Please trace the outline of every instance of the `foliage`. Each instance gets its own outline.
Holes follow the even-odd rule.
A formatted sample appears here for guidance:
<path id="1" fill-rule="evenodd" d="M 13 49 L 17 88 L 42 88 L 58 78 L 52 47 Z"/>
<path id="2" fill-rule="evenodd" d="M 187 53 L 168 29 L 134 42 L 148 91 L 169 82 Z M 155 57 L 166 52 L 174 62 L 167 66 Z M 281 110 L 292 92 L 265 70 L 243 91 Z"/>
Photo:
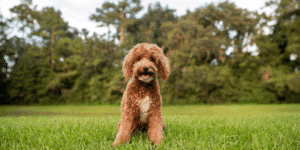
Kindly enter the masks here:
<path id="1" fill-rule="evenodd" d="M 50 80 L 51 82 L 51 76 L 54 76 L 53 75 L 43 60 L 46 57 L 42 55 L 44 54 L 39 53 L 39 48 L 37 47 L 31 47 L 33 48 L 29 49 L 27 53 L 21 57 L 18 63 L 18 65 L 15 69 L 13 73 L 11 78 L 10 89 L 9 93 L 11 98 L 15 100 L 11 103 L 31 104 L 38 103 L 41 96 L 41 95 L 45 95 L 47 94 L 45 90 L 44 91 L 44 87 Z"/>
<path id="2" fill-rule="evenodd" d="M 110 25 L 113 25 L 117 27 L 117 35 L 115 36 L 120 36 L 118 35 L 121 31 L 120 39 L 120 43 L 122 43 L 124 39 L 123 39 L 125 35 L 124 27 L 130 24 L 135 21 L 135 16 L 142 8 L 140 0 L 123 0 L 118 2 L 120 3 L 116 4 L 111 2 L 105 2 L 102 6 L 102 8 L 96 8 L 96 13 L 90 16 L 90 20 L 91 20 L 102 23 L 98 26 L 101 27 L 107 26 L 109 28 Z M 110 38 L 110 31 L 109 29 L 108 38 Z"/>
<path id="3" fill-rule="evenodd" d="M 13 49 L 12 42 L 9 38 L 8 40 L 7 33 L 8 26 L 7 24 L 2 16 L 1 11 L 0 14 L 0 100 L 1 98 L 0 104 L 3 103 L 8 103 L 5 101 L 4 100 L 8 98 L 6 93 L 8 81 L 8 77 L 7 77 L 9 73 L 8 69 L 9 69 L 7 61 L 5 60 L 5 56 L 8 57 L 12 57 L 13 53 Z"/>
<path id="4" fill-rule="evenodd" d="M 7 88 L 2 89 L 0 96 L 6 99 L 0 103 L 8 102 L 15 104 L 119 104 L 126 86 L 122 73 L 122 62 L 125 56 L 134 45 L 144 42 L 155 43 L 163 49 L 170 62 L 171 72 L 167 82 L 163 83 L 159 77 L 160 88 L 163 99 L 165 105 L 188 104 L 215 104 L 238 103 L 299 103 L 300 88 L 299 77 L 300 62 L 299 27 L 300 23 L 298 7 L 299 1 L 286 0 L 278 2 L 273 0 L 267 1 L 266 8 L 273 5 L 277 7 L 273 16 L 269 16 L 237 7 L 234 3 L 227 1 L 216 4 L 212 3 L 199 7 L 193 11 L 188 11 L 184 16 L 175 16 L 175 10 L 168 7 L 164 7 L 159 3 L 149 5 L 146 13 L 140 18 L 135 17 L 142 8 L 139 0 L 124 0 L 117 3 L 106 2 L 91 15 L 90 19 L 100 24 L 99 27 L 109 27 L 108 36 L 95 34 L 89 36 L 87 29 L 78 30 L 72 27 L 62 18 L 61 11 L 51 7 L 45 7 L 39 10 L 33 5 L 31 0 L 24 0 L 18 5 L 11 8 L 12 18 L 4 19 L 0 14 L 0 68 L 0 84 Z M 259 29 L 267 26 L 267 22 L 275 18 L 278 22 L 273 27 L 273 34 L 266 35 Z M 16 36 L 10 38 L 8 31 L 14 23 L 22 34 L 21 38 Z M 247 51 L 247 47 L 255 44 L 258 48 L 259 55 L 255 56 Z M 117 29 L 117 34 L 111 37 L 110 29 L 111 25 Z M 115 39 L 118 35 L 121 31 L 120 39 L 121 45 L 116 44 Z M 233 49 L 233 53 L 228 55 L 228 49 Z M 8 60 L 14 64 L 11 68 L 8 64 Z"/>
<path id="5" fill-rule="evenodd" d="M 148 7 L 147 13 L 141 18 L 131 24 L 128 25 L 126 30 L 127 30 L 129 36 L 125 39 L 125 43 L 127 41 L 130 43 L 126 44 L 126 43 L 122 44 L 122 46 L 129 46 L 131 47 L 138 43 L 148 42 L 149 43 L 155 43 L 159 46 L 163 46 L 164 41 L 163 40 L 163 34 L 162 32 L 164 31 L 163 27 L 163 23 L 168 22 L 172 22 L 174 23 L 178 21 L 178 19 L 174 14 L 175 10 L 168 8 L 169 7 L 164 8 L 159 4 L 161 3 L 156 3 L 154 6 L 150 4 Z"/>

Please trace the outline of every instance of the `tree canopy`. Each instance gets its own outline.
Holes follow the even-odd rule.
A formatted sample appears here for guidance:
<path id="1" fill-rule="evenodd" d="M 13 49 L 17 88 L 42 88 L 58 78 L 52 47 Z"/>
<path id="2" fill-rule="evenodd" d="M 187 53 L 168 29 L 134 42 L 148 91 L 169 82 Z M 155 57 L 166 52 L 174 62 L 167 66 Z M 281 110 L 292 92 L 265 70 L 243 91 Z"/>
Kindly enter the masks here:
<path id="1" fill-rule="evenodd" d="M 193 11 L 188 11 L 184 16 L 176 16 L 174 9 L 162 6 L 160 3 L 150 4 L 144 14 L 137 18 L 138 14 L 142 8 L 140 0 L 123 0 L 116 3 L 106 1 L 90 15 L 89 19 L 98 23 L 100 27 L 108 27 L 107 33 L 100 35 L 95 33 L 89 37 L 89 29 L 79 30 L 69 25 L 62 16 L 62 12 L 54 7 L 46 7 L 39 9 L 29 0 L 22 0 L 20 4 L 11 8 L 10 12 L 15 15 L 10 18 L 5 18 L 0 14 L 0 81 L 1 87 L 0 98 L 2 104 L 120 104 L 122 95 L 126 86 L 122 73 L 122 62 L 125 56 L 134 45 L 144 42 L 154 43 L 161 47 L 170 61 L 171 72 L 168 81 L 160 84 L 164 105 L 189 104 L 261 103 L 299 103 L 300 91 L 299 59 L 300 51 L 300 33 L 299 0 L 269 0 L 265 7 L 276 6 L 276 10 L 270 16 L 238 7 L 233 2 L 227 1 L 200 6 Z M 13 23 L 22 35 L 18 36 L 10 36 L 9 29 L 13 29 Z M 257 45 L 258 55 L 254 55 L 246 49 L 252 45 Z M 273 31 L 267 36 L 260 30 L 267 26 Z M 277 21 L 275 25 L 270 26 L 266 23 L 273 20 Z M 111 26 L 117 30 L 116 34 L 111 34 Z M 116 44 L 117 38 L 121 44 Z M 230 50 L 234 51 L 229 54 Z"/>

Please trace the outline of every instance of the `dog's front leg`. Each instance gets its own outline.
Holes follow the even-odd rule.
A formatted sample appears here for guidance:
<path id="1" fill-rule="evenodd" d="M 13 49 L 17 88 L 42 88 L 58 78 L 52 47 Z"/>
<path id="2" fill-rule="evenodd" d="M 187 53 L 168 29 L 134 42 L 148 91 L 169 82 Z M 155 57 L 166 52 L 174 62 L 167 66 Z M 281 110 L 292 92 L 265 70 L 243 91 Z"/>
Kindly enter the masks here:
<path id="1" fill-rule="evenodd" d="M 152 141 L 152 144 L 160 144 L 161 141 L 163 137 L 162 133 L 163 134 L 162 128 L 163 124 L 162 119 L 158 113 L 156 114 L 155 114 L 149 117 L 149 126 L 148 130 L 149 140 Z"/>
<path id="2" fill-rule="evenodd" d="M 113 141 L 113 145 L 117 146 L 120 142 L 124 144 L 130 140 L 130 137 L 132 130 L 133 117 L 129 116 L 121 120 L 118 133 L 114 142 Z"/>

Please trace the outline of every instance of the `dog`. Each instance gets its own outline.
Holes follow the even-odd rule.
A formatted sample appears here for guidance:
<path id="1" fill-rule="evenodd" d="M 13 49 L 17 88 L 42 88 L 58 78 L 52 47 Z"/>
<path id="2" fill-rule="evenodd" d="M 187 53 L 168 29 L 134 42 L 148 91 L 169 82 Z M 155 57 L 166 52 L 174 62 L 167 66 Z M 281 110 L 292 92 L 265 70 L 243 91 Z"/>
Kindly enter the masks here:
<path id="1" fill-rule="evenodd" d="M 114 146 L 119 145 L 120 143 L 124 144 L 129 141 L 132 133 L 139 128 L 144 128 L 147 130 L 149 139 L 153 144 L 157 144 L 159 145 L 163 137 L 163 132 L 166 128 L 163 122 L 162 113 L 162 98 L 160 94 L 160 90 L 158 82 L 158 75 L 159 73 L 163 81 L 166 81 L 170 73 L 169 61 L 164 54 L 162 49 L 156 45 L 147 43 L 143 43 L 135 46 L 124 59 L 122 70 L 125 80 L 129 80 L 126 88 L 122 98 L 121 107 L 121 119 L 118 125 L 118 132 L 115 140 L 113 143 Z"/>

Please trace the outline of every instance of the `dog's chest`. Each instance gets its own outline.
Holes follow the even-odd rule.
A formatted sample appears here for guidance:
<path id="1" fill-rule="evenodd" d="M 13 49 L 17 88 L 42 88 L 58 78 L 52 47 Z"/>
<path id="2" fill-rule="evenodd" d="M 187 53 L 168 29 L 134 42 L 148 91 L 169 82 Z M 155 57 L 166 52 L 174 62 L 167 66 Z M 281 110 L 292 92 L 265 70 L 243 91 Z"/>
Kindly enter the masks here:
<path id="1" fill-rule="evenodd" d="M 146 122 L 147 120 L 148 111 L 150 107 L 150 105 L 152 101 L 149 96 L 144 97 L 146 98 L 137 101 L 139 106 L 140 106 L 140 121 L 142 122 Z"/>

